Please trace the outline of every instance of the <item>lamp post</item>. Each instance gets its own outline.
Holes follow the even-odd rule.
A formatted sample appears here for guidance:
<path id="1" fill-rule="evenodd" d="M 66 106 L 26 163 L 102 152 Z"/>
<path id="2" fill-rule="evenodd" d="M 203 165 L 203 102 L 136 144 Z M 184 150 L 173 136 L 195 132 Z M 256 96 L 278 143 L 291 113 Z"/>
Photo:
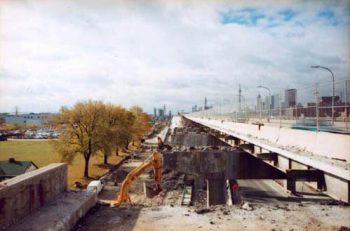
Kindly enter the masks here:
<path id="1" fill-rule="evenodd" d="M 334 126 L 334 100 L 335 90 L 335 86 L 334 84 L 335 78 L 333 73 L 332 70 L 326 67 L 318 65 L 314 65 L 310 67 L 313 68 L 320 68 L 326 70 L 330 72 L 332 76 L 333 85 L 332 100 L 332 123 Z"/>
<path id="2" fill-rule="evenodd" d="M 272 117 L 271 112 L 271 92 L 270 88 L 269 88 L 265 86 L 260 85 L 256 87 L 258 88 L 262 88 L 267 90 L 269 94 L 269 119 L 271 119 L 271 115 Z"/>

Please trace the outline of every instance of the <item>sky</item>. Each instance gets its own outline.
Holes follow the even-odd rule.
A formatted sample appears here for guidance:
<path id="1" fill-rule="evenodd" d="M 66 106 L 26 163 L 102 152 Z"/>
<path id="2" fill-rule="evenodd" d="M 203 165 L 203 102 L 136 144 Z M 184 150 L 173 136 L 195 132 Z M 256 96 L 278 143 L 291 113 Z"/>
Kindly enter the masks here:
<path id="1" fill-rule="evenodd" d="M 101 0 L 97 1 L 81 0 L 70 1 L 64 0 L 0 0 L 0 112 L 14 112 L 17 105 L 20 112 L 57 112 L 61 106 L 72 106 L 78 101 L 90 99 L 108 102 L 125 106 L 139 105 L 151 114 L 154 107 L 161 107 L 165 105 L 174 112 L 181 110 L 190 110 L 193 105 L 203 105 L 206 96 L 210 105 L 216 105 L 224 102 L 237 100 L 238 88 L 240 83 L 245 98 L 256 98 L 257 93 L 266 94 L 263 90 L 256 89 L 257 85 L 269 86 L 273 94 L 287 88 L 302 88 L 310 92 L 315 83 L 328 83 L 331 79 L 326 71 L 311 69 L 310 65 L 323 65 L 332 69 L 338 81 L 350 78 L 350 1 L 344 1 L 143 1 Z"/>

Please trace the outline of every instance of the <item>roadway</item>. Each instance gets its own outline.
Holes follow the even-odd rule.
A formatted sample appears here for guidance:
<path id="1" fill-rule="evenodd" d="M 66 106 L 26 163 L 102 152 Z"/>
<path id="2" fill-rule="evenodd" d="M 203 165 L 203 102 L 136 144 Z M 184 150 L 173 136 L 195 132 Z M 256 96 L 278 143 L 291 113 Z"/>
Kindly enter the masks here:
<path id="1" fill-rule="evenodd" d="M 265 203 L 290 202 L 309 202 L 311 201 L 317 203 L 327 203 L 334 200 L 326 195 L 322 193 L 317 191 L 308 185 L 301 182 L 297 184 L 297 188 L 298 194 L 294 195 L 290 193 L 283 187 L 274 180 L 237 180 L 240 187 L 240 195 L 243 201 L 246 201 L 254 203 L 258 202 L 261 203 Z"/>
<path id="2" fill-rule="evenodd" d="M 168 132 L 169 128 L 167 125 L 166 127 L 165 127 L 161 130 L 159 134 L 158 134 L 152 138 L 148 139 L 145 140 L 145 146 L 150 145 L 157 145 L 158 143 L 158 137 L 159 137 L 164 141 Z"/>

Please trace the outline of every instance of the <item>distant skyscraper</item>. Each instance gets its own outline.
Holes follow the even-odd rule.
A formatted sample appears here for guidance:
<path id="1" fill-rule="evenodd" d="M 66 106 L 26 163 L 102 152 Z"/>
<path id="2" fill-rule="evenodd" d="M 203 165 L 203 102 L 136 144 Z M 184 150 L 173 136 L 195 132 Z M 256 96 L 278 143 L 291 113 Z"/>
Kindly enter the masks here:
<path id="1" fill-rule="evenodd" d="M 157 110 L 158 109 L 154 108 L 154 117 L 158 116 L 157 115 Z"/>
<path id="2" fill-rule="evenodd" d="M 160 118 L 164 118 L 164 109 L 159 108 L 158 111 L 158 117 Z"/>
<path id="3" fill-rule="evenodd" d="M 262 103 L 261 96 L 262 95 L 258 94 L 257 99 L 257 109 L 256 107 L 257 111 L 259 111 L 263 109 L 262 106 L 263 106 Z"/>
<path id="4" fill-rule="evenodd" d="M 285 105 L 287 108 L 291 107 L 295 107 L 297 103 L 297 89 L 286 89 L 285 92 Z"/>
<path id="5" fill-rule="evenodd" d="M 204 103 L 204 110 L 207 110 L 208 109 L 207 102 L 207 98 L 205 96 Z"/>
<path id="6" fill-rule="evenodd" d="M 268 96 L 265 97 L 264 106 L 264 110 L 269 110 L 270 106 L 270 97 Z"/>
<path id="7" fill-rule="evenodd" d="M 194 105 L 192 108 L 192 112 L 194 112 L 198 111 L 197 106 L 198 105 Z"/>
<path id="8" fill-rule="evenodd" d="M 271 98 L 271 109 L 276 109 L 280 107 L 280 95 L 278 94 L 274 94 L 276 95 L 272 95 Z"/>
<path id="9" fill-rule="evenodd" d="M 164 103 L 163 109 L 164 111 L 163 110 L 164 113 L 164 117 L 166 114 L 166 107 Z"/>

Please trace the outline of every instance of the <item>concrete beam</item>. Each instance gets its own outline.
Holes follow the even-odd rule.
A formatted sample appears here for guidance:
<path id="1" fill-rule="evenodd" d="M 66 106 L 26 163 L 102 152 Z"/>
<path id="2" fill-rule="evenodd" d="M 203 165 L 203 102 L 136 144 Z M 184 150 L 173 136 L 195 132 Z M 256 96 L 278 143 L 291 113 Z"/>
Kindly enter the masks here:
<path id="1" fill-rule="evenodd" d="M 276 153 L 271 152 L 267 153 L 261 153 L 257 154 L 257 157 L 260 159 L 267 161 L 273 161 L 273 165 L 276 166 L 278 162 L 278 154 Z"/>
<path id="2" fill-rule="evenodd" d="M 169 145 L 179 145 L 188 147 L 209 146 L 230 146 L 224 142 L 216 137 L 210 134 L 205 133 L 187 132 L 182 132 L 180 133 L 173 134 L 169 137 L 171 137 L 171 144 Z"/>
<path id="3" fill-rule="evenodd" d="M 225 141 L 238 139 L 231 135 L 226 135 L 224 139 L 225 139 Z"/>
<path id="4" fill-rule="evenodd" d="M 240 144 L 239 147 L 240 148 L 244 150 L 251 152 L 249 153 L 254 153 L 254 144 L 250 143 L 246 143 L 244 144 Z"/>
<path id="5" fill-rule="evenodd" d="M 163 152 L 163 163 L 164 169 L 175 170 L 183 173 L 206 176 L 213 173 L 224 171 L 227 179 L 286 179 L 286 174 L 280 170 L 261 160 L 250 154 L 240 150 L 224 151 L 226 150 L 194 150 L 192 151 L 181 151 Z"/>
<path id="6" fill-rule="evenodd" d="M 307 170 L 300 170 L 290 169 L 286 171 L 287 177 L 287 189 L 293 192 L 295 192 L 296 191 L 295 186 L 296 181 L 312 181 L 317 182 L 317 188 L 320 189 L 325 189 L 325 181 L 324 174 L 322 171 L 313 169 Z"/>

